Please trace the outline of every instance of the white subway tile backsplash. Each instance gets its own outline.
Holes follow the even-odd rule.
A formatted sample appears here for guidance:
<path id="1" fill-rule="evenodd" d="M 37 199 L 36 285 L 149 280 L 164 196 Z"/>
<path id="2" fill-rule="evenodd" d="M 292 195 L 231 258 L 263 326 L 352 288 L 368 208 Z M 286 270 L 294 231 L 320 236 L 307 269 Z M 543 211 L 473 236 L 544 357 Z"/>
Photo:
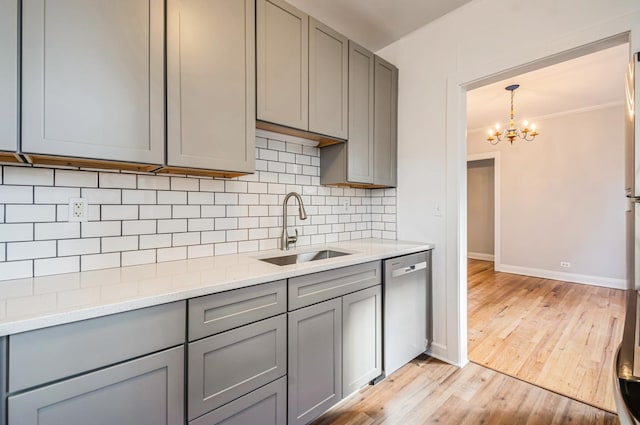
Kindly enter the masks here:
<path id="1" fill-rule="evenodd" d="M 121 260 L 123 267 L 136 265 L 156 263 L 156 249 L 151 249 L 149 250 L 144 250 L 123 252 Z"/>
<path id="2" fill-rule="evenodd" d="M 60 240 L 57 242 L 58 246 L 58 256 L 67 256 L 100 253 L 100 238 L 88 238 L 86 239 L 76 239 Z"/>
<path id="3" fill-rule="evenodd" d="M 99 172 L 99 187 L 104 188 L 112 188 L 131 189 L 135 189 L 137 185 L 137 179 L 135 174 L 129 174 L 109 172 Z"/>
<path id="4" fill-rule="evenodd" d="M 34 276 L 42 276 L 66 273 L 71 273 L 80 271 L 80 257 L 76 256 L 69 257 L 63 257 L 34 260 Z"/>
<path id="5" fill-rule="evenodd" d="M 111 252 L 132 251 L 138 249 L 138 236 L 121 236 L 119 237 L 110 237 L 102 238 L 101 242 L 102 252 L 104 253 Z"/>
<path id="6" fill-rule="evenodd" d="M 9 261 L 34 259 L 39 258 L 56 257 L 56 241 L 42 241 L 20 242 L 12 242 L 7 244 L 6 260 Z"/>
<path id="7" fill-rule="evenodd" d="M 76 239 L 80 237 L 80 223 L 35 223 L 35 240 L 60 239 Z"/>
<path id="8" fill-rule="evenodd" d="M 120 253 L 113 253 L 90 255 L 85 255 L 81 256 L 81 271 L 88 271 L 116 267 L 120 267 Z"/>
<path id="9" fill-rule="evenodd" d="M 172 217 L 172 207 L 169 205 L 140 205 L 140 220 L 155 219 L 168 219 Z"/>
<path id="10" fill-rule="evenodd" d="M 6 262 L 0 263 L 0 275 L 3 280 L 16 279 L 25 278 L 33 276 L 33 260 L 27 260 L 25 261 L 18 261 Z"/>
<path id="11" fill-rule="evenodd" d="M 29 204 L 33 202 L 34 196 L 34 188 L 30 186 L 0 186 L 0 203 L 5 204 Z"/>
<path id="12" fill-rule="evenodd" d="M 156 220 L 134 220 L 130 221 L 122 221 L 122 235 L 134 235 L 151 234 L 155 234 L 157 231 Z"/>
<path id="13" fill-rule="evenodd" d="M 181 247 L 168 248 L 158 249 L 157 252 L 157 262 L 163 262 L 172 261 L 183 260 L 187 258 L 187 250 L 185 245 Z"/>
<path id="14" fill-rule="evenodd" d="M 68 204 L 71 197 L 72 198 L 76 198 L 80 197 L 80 188 L 54 187 L 35 187 L 34 199 L 34 203 L 39 204 Z"/>
<path id="15" fill-rule="evenodd" d="M 5 166 L 3 174 L 3 184 L 7 185 L 48 186 L 53 186 L 54 178 L 54 170 L 52 169 L 29 167 L 19 167 Z"/>
<path id="16" fill-rule="evenodd" d="M 193 176 L 172 176 L 119 172 L 0 166 L 0 176 L 4 175 L 0 189 L 0 262 L 14 276 L 27 277 L 57 273 L 159 262 L 276 248 L 281 231 L 282 202 L 286 193 L 293 191 L 302 194 L 309 219 L 304 221 L 299 220 L 297 202 L 290 201 L 288 226 L 291 233 L 296 227 L 300 234 L 297 246 L 376 236 L 395 239 L 397 213 L 395 189 L 361 189 L 319 186 L 319 148 L 257 137 L 256 173 L 233 179 L 217 179 Z M 89 222 L 68 223 L 68 198 L 80 196 L 89 199 Z M 8 278 L 0 272 L 0 280 Z"/>
<path id="17" fill-rule="evenodd" d="M 156 204 L 157 200 L 156 191 L 148 190 L 122 190 L 122 204 Z"/>
<path id="18" fill-rule="evenodd" d="M 138 205 L 102 205 L 101 210 L 101 216 L 102 220 L 133 220 L 138 219 Z"/>
<path id="19" fill-rule="evenodd" d="M 51 222 L 56 221 L 56 209 L 54 205 L 6 205 L 5 208 L 6 209 L 5 222 L 10 223 L 24 223 L 47 222 Z"/>
<path id="20" fill-rule="evenodd" d="M 67 170 L 55 169 L 55 186 L 65 186 L 82 188 L 83 187 L 98 187 L 98 172 L 81 171 Z"/>

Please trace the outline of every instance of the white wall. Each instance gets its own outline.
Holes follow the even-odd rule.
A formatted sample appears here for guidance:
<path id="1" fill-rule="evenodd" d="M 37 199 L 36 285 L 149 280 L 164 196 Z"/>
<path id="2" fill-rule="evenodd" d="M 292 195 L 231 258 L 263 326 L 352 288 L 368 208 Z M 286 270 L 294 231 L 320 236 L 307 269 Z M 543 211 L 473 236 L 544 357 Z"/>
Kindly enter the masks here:
<path id="1" fill-rule="evenodd" d="M 507 140 L 493 146 L 486 142 L 486 130 L 468 132 L 468 154 L 499 151 L 501 156 L 501 264 L 496 264 L 496 270 L 621 288 L 625 288 L 625 235 L 624 220 L 627 203 L 624 194 L 624 131 L 625 107 L 617 106 L 540 120 L 536 120 L 543 133 L 533 142 L 515 141 L 511 146 Z M 468 230 L 470 251 L 473 232 L 471 226 Z M 570 262 L 571 268 L 562 268 L 559 262 Z M 471 200 L 472 185 L 468 185 L 468 193 Z"/>
<path id="2" fill-rule="evenodd" d="M 466 181 L 465 86 L 491 76 L 501 79 L 524 72 L 521 66 L 631 30 L 631 50 L 640 51 L 640 3 L 636 0 L 536 0 L 474 0 L 461 8 L 403 38 L 377 53 L 399 66 L 400 72 L 398 134 L 399 139 L 398 230 L 399 239 L 416 239 L 435 242 L 434 261 L 434 340 L 432 354 L 455 364 L 467 363 L 466 328 Z M 443 216 L 434 215 L 435 204 L 442 205 Z"/>
<path id="3" fill-rule="evenodd" d="M 467 202 L 468 256 L 471 258 L 494 261 L 494 223 L 495 219 L 494 202 L 494 180 L 495 168 L 493 159 L 484 159 L 486 160 L 469 161 L 467 165 Z"/>

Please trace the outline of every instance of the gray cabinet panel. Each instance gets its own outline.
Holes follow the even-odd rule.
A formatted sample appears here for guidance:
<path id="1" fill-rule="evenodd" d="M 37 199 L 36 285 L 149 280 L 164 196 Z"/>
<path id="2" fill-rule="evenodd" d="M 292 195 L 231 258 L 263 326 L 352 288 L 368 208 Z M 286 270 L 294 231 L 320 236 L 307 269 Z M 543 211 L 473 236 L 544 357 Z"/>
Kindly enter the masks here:
<path id="1" fill-rule="evenodd" d="M 289 279 L 289 310 L 292 310 L 340 296 L 382 283 L 381 272 L 381 263 L 377 261 L 355 265 L 297 277 Z"/>
<path id="2" fill-rule="evenodd" d="M 348 39 L 315 19 L 309 17 L 309 131 L 342 139 L 348 139 L 348 75 L 349 71 L 348 54 Z"/>
<path id="3" fill-rule="evenodd" d="M 286 312 L 286 298 L 287 290 L 286 281 L 282 280 L 192 299 L 189 300 L 189 342 L 194 340 L 211 335 Z"/>
<path id="4" fill-rule="evenodd" d="M 18 105 L 18 22 L 18 0 L 0 0 L 0 150 L 17 151 L 17 129 L 18 121 L 17 117 Z"/>
<path id="5" fill-rule="evenodd" d="M 286 356 L 287 352 L 286 341 L 287 326 L 285 314 L 248 325 L 189 344 L 188 401 L 188 416 L 191 420 L 286 374 Z"/>
<path id="6" fill-rule="evenodd" d="M 346 148 L 348 152 L 347 159 L 347 165 L 348 181 L 359 183 L 374 183 L 374 71 L 374 55 L 370 52 L 355 43 L 349 42 L 349 138 Z"/>
<path id="7" fill-rule="evenodd" d="M 346 295 L 342 298 L 343 316 L 343 395 L 346 396 L 356 391 L 373 379 L 381 375 L 382 371 L 382 304 L 381 300 L 382 294 L 381 285 L 370 288 Z"/>
<path id="8" fill-rule="evenodd" d="M 307 424 L 342 399 L 342 300 L 338 298 L 289 313 L 289 330 L 288 339 L 289 343 L 288 364 L 288 425 Z"/>
<path id="9" fill-rule="evenodd" d="M 183 391 L 184 373 L 184 347 L 177 347 L 172 349 L 105 369 L 70 379 L 8 398 L 8 425 L 85 425 L 89 423 L 96 425 L 131 424 L 140 425 L 176 425 L 184 423 L 184 395 Z"/>
<path id="10" fill-rule="evenodd" d="M 41 0 L 27 0 L 22 2 L 22 148 L 24 152 L 146 163 L 162 164 L 164 160 L 164 0 L 58 0 L 52 3 Z"/>
<path id="11" fill-rule="evenodd" d="M 256 24 L 257 54 L 257 119 L 304 130 L 308 130 L 308 103 L 309 99 L 308 86 L 308 16 L 302 12 L 281 0 L 257 0 L 257 20 Z"/>
<path id="12" fill-rule="evenodd" d="M 283 377 L 240 398 L 231 402 L 226 405 L 195 420 L 190 422 L 189 425 L 251 425 L 255 424 L 264 425 L 287 425 L 286 414 L 286 377 Z"/>
<path id="13" fill-rule="evenodd" d="M 255 172 L 255 0 L 168 0 L 167 5 L 167 93 L 168 120 L 167 165 L 241 172 Z"/>
<path id="14" fill-rule="evenodd" d="M 176 345 L 184 343 L 186 323 L 185 302 L 180 301 L 103 317 L 12 335 L 9 340 L 9 390 L 12 392 L 95 369 Z"/>
<path id="15" fill-rule="evenodd" d="M 398 80 L 398 71 L 396 67 L 376 56 L 374 78 L 375 83 L 374 112 L 374 159 L 375 163 L 374 170 L 374 184 L 384 186 L 396 186 L 397 182 L 397 102 Z"/>

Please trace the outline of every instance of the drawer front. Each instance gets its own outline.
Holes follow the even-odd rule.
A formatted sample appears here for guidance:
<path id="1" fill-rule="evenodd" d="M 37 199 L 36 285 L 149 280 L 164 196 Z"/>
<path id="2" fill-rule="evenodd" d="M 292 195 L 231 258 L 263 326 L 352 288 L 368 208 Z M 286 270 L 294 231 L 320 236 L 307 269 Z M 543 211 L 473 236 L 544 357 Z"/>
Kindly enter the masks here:
<path id="1" fill-rule="evenodd" d="M 184 343 L 186 324 L 185 301 L 171 303 L 53 327 L 12 335 L 9 339 L 9 391 L 12 392 L 81 373 Z"/>
<path id="2" fill-rule="evenodd" d="M 286 374 L 286 334 L 287 328 L 286 313 L 278 316 L 232 330 L 189 344 L 188 352 L 188 418 L 192 420 Z"/>
<path id="3" fill-rule="evenodd" d="M 381 262 L 375 261 L 303 276 L 293 278 L 289 279 L 289 310 L 293 310 L 370 287 L 381 283 Z"/>
<path id="4" fill-rule="evenodd" d="M 189 341 L 191 341 L 222 332 L 286 312 L 286 280 L 282 280 L 264 284 L 210 295 L 189 300 Z"/>
<path id="5" fill-rule="evenodd" d="M 44 425 L 53 424 L 76 425 L 96 424 L 177 425 L 184 423 L 184 347 L 177 347 L 172 349 L 83 375 L 30 391 L 8 398 L 8 425 Z"/>
<path id="6" fill-rule="evenodd" d="M 232 402 L 189 423 L 189 425 L 216 425 L 220 424 L 229 425 L 248 425 L 252 424 L 269 425 L 286 425 L 286 377 L 283 377 L 242 397 Z"/>

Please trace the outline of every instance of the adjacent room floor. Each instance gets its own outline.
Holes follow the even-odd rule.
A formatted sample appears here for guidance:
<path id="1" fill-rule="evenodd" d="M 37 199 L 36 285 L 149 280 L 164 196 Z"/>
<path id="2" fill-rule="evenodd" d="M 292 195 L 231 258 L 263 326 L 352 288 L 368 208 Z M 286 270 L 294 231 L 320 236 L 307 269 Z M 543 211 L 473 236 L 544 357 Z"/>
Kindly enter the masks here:
<path id="1" fill-rule="evenodd" d="M 494 272 L 492 261 L 468 260 L 468 317 L 469 359 L 473 362 L 609 411 L 616 411 L 613 396 L 613 356 L 622 336 L 625 307 L 624 291 L 593 286 Z"/>

